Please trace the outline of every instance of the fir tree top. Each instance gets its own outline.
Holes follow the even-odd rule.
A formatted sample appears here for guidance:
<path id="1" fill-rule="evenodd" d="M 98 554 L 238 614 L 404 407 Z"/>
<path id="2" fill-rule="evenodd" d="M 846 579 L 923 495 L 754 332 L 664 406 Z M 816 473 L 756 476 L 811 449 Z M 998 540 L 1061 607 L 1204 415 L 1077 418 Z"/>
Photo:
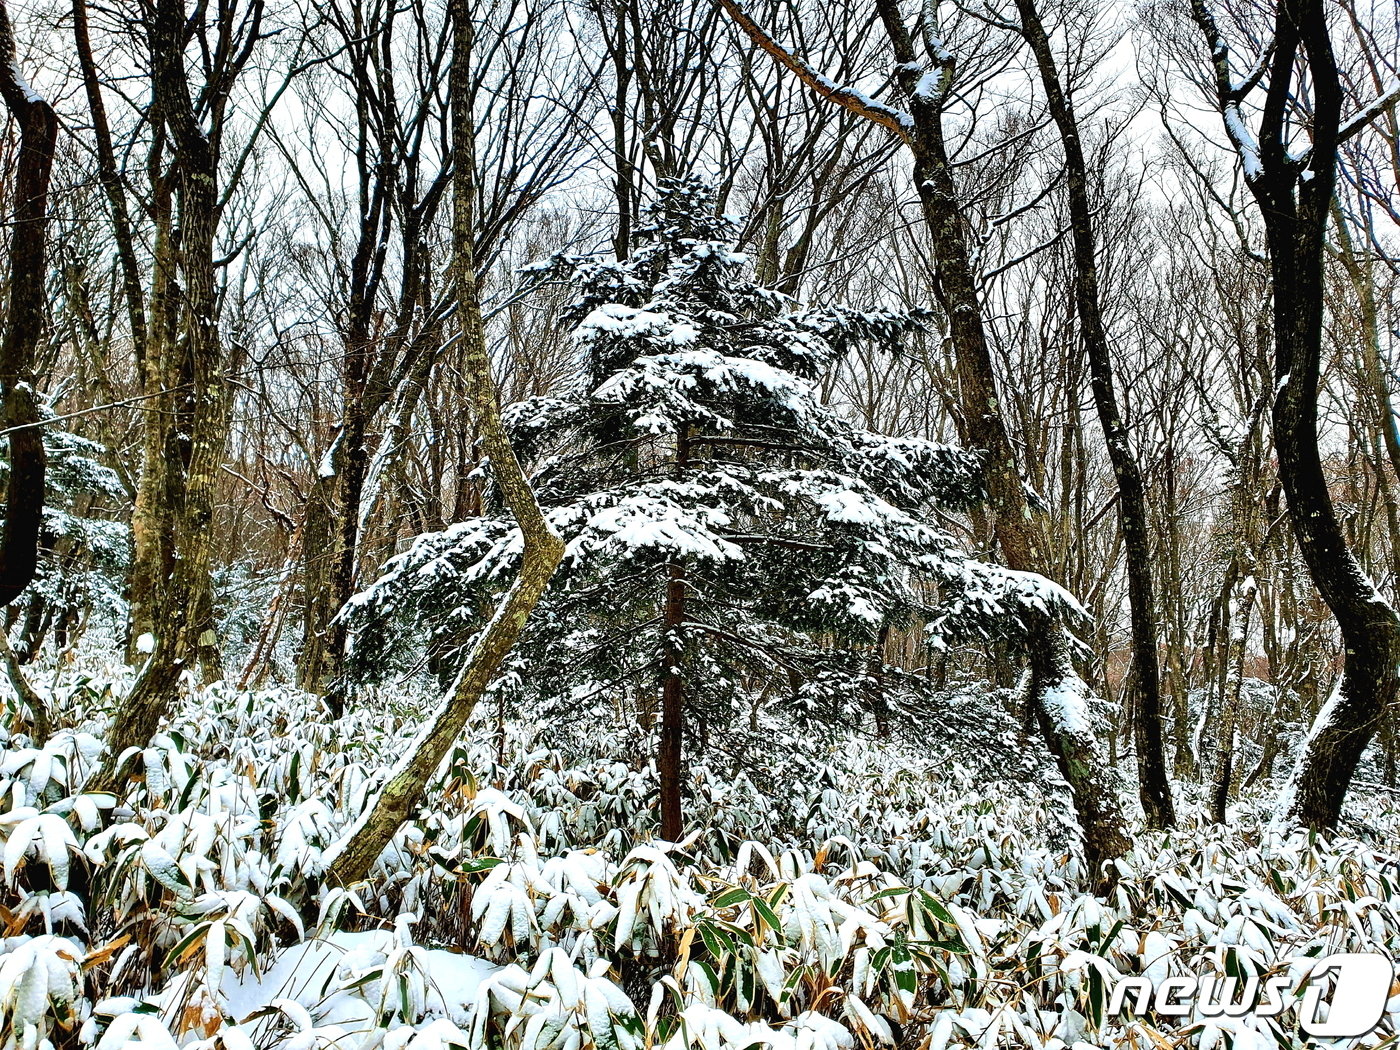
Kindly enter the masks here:
<path id="1" fill-rule="evenodd" d="M 667 643 L 685 651 L 692 697 L 718 716 L 740 693 L 783 678 L 782 693 L 800 697 L 817 675 L 830 696 L 869 671 L 866 648 L 885 626 L 918 623 L 935 646 L 957 635 L 1015 633 L 1027 611 L 1078 611 L 1073 599 L 1048 581 L 969 558 L 945 531 L 930 524 L 935 510 L 956 509 L 981 495 L 976 454 L 914 437 L 888 437 L 860 428 L 821 400 L 817 381 L 849 348 L 864 340 L 890 349 L 924 320 L 917 314 L 836 306 L 812 310 L 754 282 L 747 257 L 732 248 L 733 223 L 714 213 L 713 195 L 692 179 L 666 183 L 646 215 L 635 252 L 624 261 L 560 257 L 533 276 L 568 281 L 577 291 L 568 316 L 590 365 L 587 378 L 558 397 L 531 399 L 506 413 L 546 513 L 569 545 L 565 559 L 516 659 L 518 689 L 555 702 L 619 691 L 643 695 L 658 678 Z M 387 623 L 405 621 L 427 630 L 434 646 L 462 645 L 478 629 L 519 558 L 519 536 L 507 515 L 492 512 L 418 539 L 352 607 L 362 662 L 375 663 L 389 655 Z M 685 623 L 663 639 L 661 608 L 667 581 L 683 573 L 687 594 Z"/>

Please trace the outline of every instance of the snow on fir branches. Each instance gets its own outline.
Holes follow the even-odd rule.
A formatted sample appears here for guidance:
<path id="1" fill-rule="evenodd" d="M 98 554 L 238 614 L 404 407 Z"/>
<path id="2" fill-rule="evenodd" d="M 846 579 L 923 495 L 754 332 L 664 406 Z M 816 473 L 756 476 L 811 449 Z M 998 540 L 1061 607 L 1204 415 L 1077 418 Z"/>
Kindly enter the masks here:
<path id="1" fill-rule="evenodd" d="M 663 182 L 628 260 L 559 257 L 530 274 L 535 281 L 567 281 L 576 291 L 570 312 L 584 377 L 561 396 L 531 399 L 506 411 L 513 439 L 549 522 L 568 541 L 565 557 L 498 690 L 564 722 L 611 717 L 628 710 L 642 735 L 660 727 L 664 768 L 667 737 L 683 723 L 727 724 L 760 703 L 767 711 L 789 706 L 795 718 L 853 725 L 883 699 L 882 631 L 917 624 L 932 647 L 965 637 L 1018 637 L 1030 616 L 1082 616 L 1070 594 L 1039 576 L 978 561 L 934 522 L 935 512 L 963 509 L 982 495 L 977 454 L 927 440 L 887 437 L 861 428 L 821 397 L 820 382 L 852 347 L 865 342 L 897 353 L 902 340 L 929 319 L 921 313 L 804 306 L 755 282 L 748 258 L 732 249 L 733 221 L 715 214 L 714 196 L 696 180 Z M 366 671 L 395 665 L 405 628 L 423 632 L 441 658 L 469 643 L 521 555 L 520 534 L 488 491 L 485 513 L 420 538 L 350 605 L 355 663 Z"/>

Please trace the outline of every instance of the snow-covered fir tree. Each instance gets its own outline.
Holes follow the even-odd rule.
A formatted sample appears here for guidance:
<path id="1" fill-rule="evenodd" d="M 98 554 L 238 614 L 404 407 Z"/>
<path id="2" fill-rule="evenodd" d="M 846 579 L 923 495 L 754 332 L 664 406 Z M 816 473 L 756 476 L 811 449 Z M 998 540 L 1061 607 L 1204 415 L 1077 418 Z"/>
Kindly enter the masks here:
<path id="1" fill-rule="evenodd" d="M 755 283 L 748 259 L 733 249 L 734 221 L 715 214 L 714 196 L 695 180 L 663 183 L 627 261 L 560 258 L 534 276 L 569 281 L 577 291 L 570 314 L 586 377 L 562 397 L 532 399 L 509 410 L 518 451 L 531 465 L 539 498 L 569 549 L 516 654 L 498 699 L 507 706 L 529 705 L 560 725 L 618 721 L 657 742 L 664 832 L 677 833 L 682 737 L 697 744 L 714 727 L 758 730 L 786 717 L 804 726 L 853 724 L 882 713 L 905 686 L 879 655 L 882 630 L 915 622 L 933 647 L 967 635 L 1015 636 L 1027 612 L 1078 613 L 1074 599 L 1041 577 L 1018 573 L 971 558 L 934 520 L 934 510 L 962 508 L 981 494 L 976 454 L 927 440 L 887 437 L 861 428 L 820 397 L 819 380 L 862 340 L 897 351 L 901 338 L 923 322 L 917 314 L 827 306 L 809 309 Z M 405 652 L 399 627 L 412 623 L 441 655 L 459 649 L 481 627 L 514 573 L 521 539 L 508 514 L 490 511 L 419 539 L 351 606 L 358 666 L 382 671 Z"/>

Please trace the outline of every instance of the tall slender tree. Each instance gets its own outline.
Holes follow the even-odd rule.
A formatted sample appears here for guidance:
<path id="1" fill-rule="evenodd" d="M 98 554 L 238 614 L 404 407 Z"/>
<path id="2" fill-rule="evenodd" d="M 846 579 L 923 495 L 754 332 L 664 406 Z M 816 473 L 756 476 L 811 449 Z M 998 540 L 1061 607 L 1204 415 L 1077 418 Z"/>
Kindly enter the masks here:
<path id="1" fill-rule="evenodd" d="M 142 485 L 155 485 L 154 501 L 177 500 L 175 507 L 158 507 L 155 517 L 171 522 L 169 570 L 159 578 L 160 612 L 153 648 L 133 686 L 119 706 L 107 733 L 107 752 L 91 783 L 108 789 L 117 783 L 130 750 L 146 745 L 174 700 L 181 674 L 214 649 L 210 579 L 217 483 L 227 440 L 231 407 L 218 322 L 216 241 L 223 204 L 219 180 L 222 143 L 234 80 L 250 59 L 261 34 L 263 4 L 256 0 L 241 15 L 230 7 L 221 8 L 214 31 L 220 35 L 219 62 L 199 90 L 192 85 L 184 55 L 191 35 L 183 0 L 158 0 L 146 29 L 154 105 L 169 136 L 173 162 L 178 239 L 168 250 L 181 284 L 178 304 L 166 304 L 177 339 L 162 343 L 162 357 L 182 356 L 183 368 L 156 367 L 157 382 L 166 384 L 174 371 L 186 377 L 175 392 L 162 387 L 162 396 L 175 395 L 174 419 L 150 421 L 162 428 L 160 438 L 148 436 L 147 452 L 162 448 L 164 456 L 147 456 Z M 178 472 L 178 495 L 171 491 L 171 471 Z"/>
<path id="2" fill-rule="evenodd" d="M 1159 666 L 1151 550 L 1143 477 L 1118 400 L 1109 341 L 1100 306 L 1098 253 L 1090 194 L 1090 173 L 1067 80 L 1062 79 L 1036 0 L 1016 0 L 1021 29 L 1034 57 L 1051 116 L 1059 133 L 1065 160 L 1066 194 L 1070 216 L 1074 267 L 1074 293 L 1080 340 L 1088 360 L 1093 396 L 1117 486 L 1117 505 L 1125 549 L 1132 634 L 1133 729 L 1143 810 L 1150 826 L 1167 828 L 1176 822 L 1163 748 Z"/>
<path id="3" fill-rule="evenodd" d="M 358 820 L 324 858 L 332 876 L 345 884 L 363 880 L 405 819 L 409 818 L 433 775 L 464 727 L 516 642 L 564 554 L 564 544 L 545 519 L 515 455 L 502 419 L 488 353 L 474 248 L 476 188 L 475 131 L 470 69 L 474 33 L 468 0 L 451 0 L 449 7 L 453 44 L 449 84 L 452 144 L 453 252 L 458 321 L 468 375 L 470 406 L 496 486 L 520 531 L 523 552 L 515 581 L 476 640 L 449 690 L 377 795 L 368 801 Z"/>
<path id="4" fill-rule="evenodd" d="M 1042 573 L 1050 567 L 1041 528 L 1028 498 L 1002 408 L 963 211 L 944 128 L 944 115 L 957 86 L 958 57 L 943 35 L 937 2 L 926 4 L 919 23 L 923 60 L 896 0 L 877 0 L 876 6 L 892 51 L 894 76 L 907 108 L 888 105 L 815 72 L 805 61 L 773 39 L 745 13 L 736 0 L 720 0 L 724 9 L 762 49 L 823 97 L 856 112 L 900 136 L 913 158 L 913 177 L 937 269 L 937 283 L 958 368 L 963 443 L 982 452 L 991 528 L 1008 565 L 1015 570 Z M 1030 650 L 1030 703 L 1045 739 L 1074 795 L 1090 867 L 1097 870 L 1103 861 L 1122 855 L 1130 845 L 1117 784 L 1087 720 L 1070 713 L 1088 700 L 1087 688 L 1073 670 L 1066 633 L 1056 621 L 1045 619 Z"/>

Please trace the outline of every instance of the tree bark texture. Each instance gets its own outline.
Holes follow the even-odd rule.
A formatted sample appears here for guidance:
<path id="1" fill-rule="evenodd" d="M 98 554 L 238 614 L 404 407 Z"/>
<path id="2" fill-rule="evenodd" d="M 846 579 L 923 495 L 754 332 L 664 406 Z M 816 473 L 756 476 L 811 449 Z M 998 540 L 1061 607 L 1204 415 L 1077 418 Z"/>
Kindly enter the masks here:
<path id="1" fill-rule="evenodd" d="M 1400 620 L 1361 567 L 1348 544 L 1330 494 L 1318 444 L 1318 409 L 1324 313 L 1324 261 L 1328 221 L 1336 180 L 1336 158 L 1342 134 L 1342 91 L 1323 0 L 1279 0 L 1276 8 L 1273 49 L 1257 144 L 1238 135 L 1239 106 L 1247 87 L 1234 84 L 1226 44 L 1204 0 L 1192 0 L 1192 13 L 1213 55 L 1218 100 L 1264 221 L 1272 280 L 1275 390 L 1272 413 L 1275 446 L 1292 528 L 1311 577 L 1339 625 L 1346 653 L 1340 686 L 1319 714 L 1284 798 L 1287 820 L 1312 828 L 1335 828 L 1356 766 L 1400 687 Z M 1291 154 L 1289 111 L 1295 89 L 1311 93 L 1311 146 L 1301 157 Z"/>
<path id="2" fill-rule="evenodd" d="M 29 584 L 37 571 L 40 534 L 42 530 L 46 460 L 34 371 L 36 355 L 43 335 L 47 303 L 45 290 L 49 187 L 57 135 L 57 119 L 52 107 L 25 82 L 16 65 L 16 46 L 7 8 L 0 2 L 0 93 L 21 134 L 14 182 L 5 331 L 0 343 L 0 419 L 8 440 L 10 467 L 5 494 L 3 529 L 0 533 L 0 607 L 10 605 Z"/>
<path id="3" fill-rule="evenodd" d="M 150 26 L 149 43 L 156 100 L 172 140 L 177 178 L 180 240 L 176 253 L 179 273 L 183 278 L 179 332 L 185 343 L 189 377 L 176 398 L 177 415 L 188 424 L 172 438 L 185 465 L 179 509 L 156 506 L 156 517 L 173 521 L 173 565 L 166 579 L 154 649 L 129 693 L 118 707 L 108 732 L 106 755 L 90 781 L 91 786 L 115 789 L 129 751 L 146 746 L 177 696 L 181 674 L 197 660 L 201 647 L 208 648 L 210 570 L 217 481 L 227 438 L 230 404 L 222 374 L 223 354 L 216 318 L 215 241 L 219 219 L 218 150 L 215 141 L 197 120 L 185 65 L 185 13 L 182 0 L 159 0 Z M 163 355 L 175 349 L 166 343 Z"/>

